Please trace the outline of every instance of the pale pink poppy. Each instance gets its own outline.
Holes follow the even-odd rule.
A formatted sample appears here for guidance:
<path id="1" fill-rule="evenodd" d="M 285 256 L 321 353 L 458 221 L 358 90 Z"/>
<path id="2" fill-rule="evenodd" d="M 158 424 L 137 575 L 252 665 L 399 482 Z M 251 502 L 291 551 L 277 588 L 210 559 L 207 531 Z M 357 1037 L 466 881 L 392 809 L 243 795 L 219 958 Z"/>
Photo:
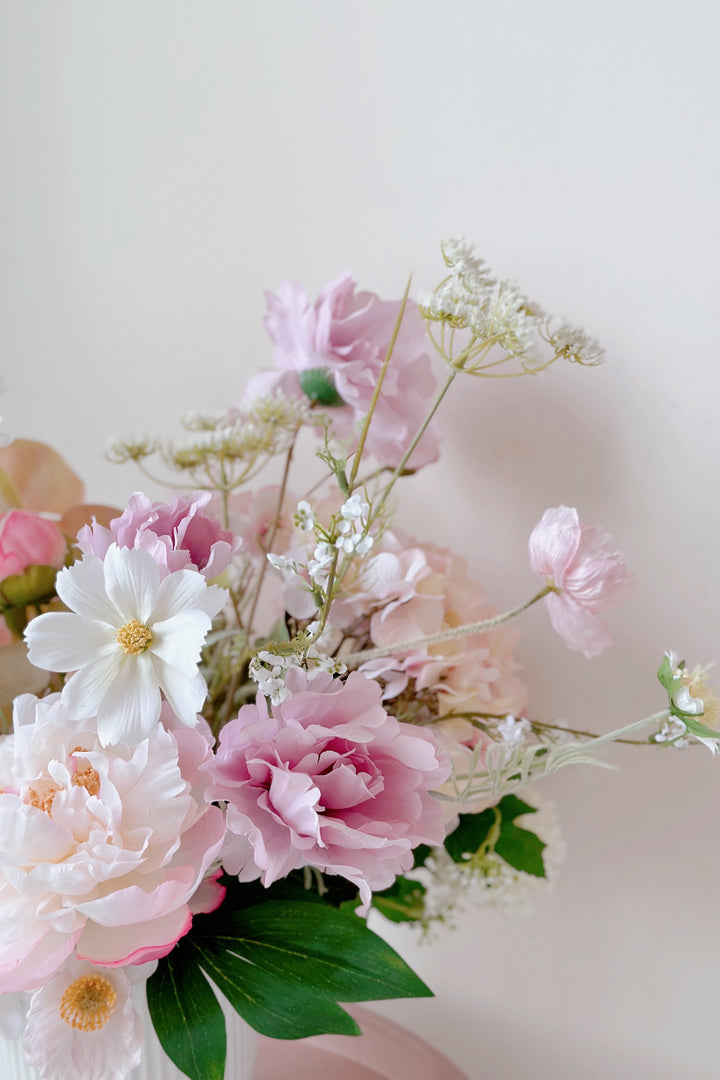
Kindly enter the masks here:
<path id="1" fill-rule="evenodd" d="M 532 532 L 529 541 L 530 560 L 533 571 L 543 576 L 556 590 L 543 598 L 553 626 L 571 649 L 581 651 L 588 659 L 599 654 L 612 643 L 607 626 L 597 617 L 597 612 L 618 606 L 624 602 L 632 587 L 632 577 L 626 566 L 624 555 L 616 549 L 613 538 L 599 527 L 582 524 L 575 509 L 561 506 L 547 510 Z"/>
<path id="2" fill-rule="evenodd" d="M 336 436 L 347 443 L 355 439 L 355 427 L 367 414 L 400 309 L 400 302 L 383 301 L 369 292 L 356 293 L 353 275 L 346 273 L 325 287 L 313 306 L 301 286 L 285 281 L 276 295 L 267 294 L 268 312 L 265 325 L 275 345 L 276 374 L 264 372 L 249 383 L 246 399 L 277 389 L 292 396 L 301 393 L 299 375 L 313 369 L 324 369 L 344 405 L 328 409 Z M 425 325 L 414 302 L 408 302 L 366 443 L 367 451 L 384 464 L 397 466 L 423 420 L 437 388 L 426 349 Z M 438 439 L 435 427 L 431 425 L 410 458 L 410 466 L 416 469 L 438 458 Z"/>

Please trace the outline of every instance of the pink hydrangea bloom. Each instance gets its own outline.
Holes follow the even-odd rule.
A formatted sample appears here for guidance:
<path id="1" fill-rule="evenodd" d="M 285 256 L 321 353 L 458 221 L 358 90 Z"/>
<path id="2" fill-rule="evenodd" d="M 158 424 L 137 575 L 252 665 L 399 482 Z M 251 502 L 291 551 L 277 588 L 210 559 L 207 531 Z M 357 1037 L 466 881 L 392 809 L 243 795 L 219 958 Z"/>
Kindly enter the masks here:
<path id="1" fill-rule="evenodd" d="M 144 493 L 136 492 L 130 498 L 126 509 L 121 516 L 112 520 L 109 529 L 95 522 L 90 526 L 84 526 L 78 534 L 77 543 L 82 552 L 104 558 L 110 546 L 115 543 L 121 548 L 140 548 L 149 552 L 157 564 L 171 572 L 182 569 L 193 569 L 198 571 L 208 580 L 225 571 L 240 543 L 230 530 L 224 529 L 215 518 L 205 511 L 211 498 L 211 492 L 197 492 L 188 498 L 179 498 L 171 505 L 151 501 Z"/>
<path id="2" fill-rule="evenodd" d="M 172 732 L 158 724 L 152 735 L 133 747 L 123 744 L 102 748 L 94 720 L 75 720 L 55 694 L 41 700 L 25 694 L 15 702 L 14 732 L 0 742 L 0 828 L 3 839 L 0 857 L 0 984 L 4 992 L 33 989 L 45 984 L 75 951 L 78 959 L 109 966 L 142 963 L 164 956 L 192 924 L 190 902 L 222 847 L 226 824 L 221 810 L 208 804 L 205 795 L 208 779 L 200 769 L 212 752 L 204 733 L 179 726 Z"/>
<path id="3" fill-rule="evenodd" d="M 67 551 L 67 545 L 63 534 L 55 523 L 31 511 L 19 510 L 12 510 L 0 516 L 0 581 L 10 576 L 22 573 L 30 565 L 41 565 L 59 568 L 63 566 Z"/>
<path id="4" fill-rule="evenodd" d="M 215 761 L 206 765 L 214 781 L 208 797 L 228 802 L 228 841 L 222 857 L 225 868 L 245 881 L 260 876 L 266 886 L 305 864 L 347 878 L 358 886 L 364 904 L 369 902 L 372 890 L 389 888 L 396 876 L 413 866 L 413 848 L 422 843 L 441 844 L 444 836 L 441 806 L 428 792 L 445 781 L 449 770 L 431 735 L 390 717 L 381 706 L 379 685 L 354 671 L 345 682 L 321 672 L 310 679 L 298 669 L 286 677 L 293 696 L 269 710 L 265 698 L 241 708 L 238 718 L 223 728 Z"/>
<path id="5" fill-rule="evenodd" d="M 276 388 L 291 396 L 301 393 L 297 373 L 318 368 L 327 370 L 346 406 L 329 409 L 337 438 L 352 441 L 355 427 L 367 414 L 400 308 L 400 302 L 383 301 L 369 292 L 355 293 L 355 280 L 348 272 L 326 286 L 312 306 L 300 285 L 284 281 L 276 295 L 267 294 L 268 312 L 265 325 L 275 345 L 276 373 L 263 373 L 250 383 L 246 395 L 248 399 Z M 408 303 L 367 439 L 366 450 L 386 465 L 397 466 L 424 418 L 437 388 L 426 349 L 424 324 L 414 303 Z M 410 458 L 411 467 L 418 468 L 438 458 L 438 437 L 432 425 Z"/>
<path id="6" fill-rule="evenodd" d="M 563 638 L 571 649 L 581 651 L 588 659 L 599 654 L 612 643 L 606 625 L 597 617 L 597 611 L 621 605 L 627 597 L 632 586 L 632 577 L 627 569 L 623 554 L 616 550 L 611 536 L 598 527 L 582 524 L 575 509 L 562 506 L 548 509 L 533 530 L 529 540 L 530 561 L 532 569 L 553 584 L 557 590 L 544 598 L 554 628 Z"/>

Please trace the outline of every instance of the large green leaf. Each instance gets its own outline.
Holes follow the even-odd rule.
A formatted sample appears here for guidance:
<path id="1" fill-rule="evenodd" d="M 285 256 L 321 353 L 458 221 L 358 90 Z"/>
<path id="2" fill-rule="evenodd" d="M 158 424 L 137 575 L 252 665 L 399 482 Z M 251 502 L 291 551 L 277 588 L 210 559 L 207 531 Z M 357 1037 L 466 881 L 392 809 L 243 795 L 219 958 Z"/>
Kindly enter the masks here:
<path id="1" fill-rule="evenodd" d="M 424 897 L 427 890 L 421 882 L 399 876 L 390 888 L 373 894 L 372 905 L 377 909 L 389 920 L 395 922 L 417 921 L 422 918 L 425 912 Z"/>
<path id="2" fill-rule="evenodd" d="M 216 996 L 199 967 L 188 960 L 186 948 L 181 945 L 164 958 L 147 984 L 147 1001 L 154 1027 L 163 1048 L 175 1065 L 192 1080 L 223 1080 L 226 1054 L 226 1033 L 223 1013 Z"/>
<path id="3" fill-rule="evenodd" d="M 217 1001 L 215 1011 L 207 1000 L 207 993 L 215 1000 L 206 976 L 253 1028 L 273 1038 L 299 1038 L 322 1033 L 360 1034 L 356 1022 L 337 1003 L 432 995 L 427 987 L 389 945 L 371 931 L 358 915 L 342 913 L 328 903 L 311 900 L 272 900 L 258 903 L 256 890 L 235 884 L 220 909 L 210 914 L 196 916 L 191 930 L 159 965 L 147 992 L 160 1041 L 173 1061 L 193 1080 L 215 1080 L 220 1056 L 210 1052 L 201 1026 L 223 1020 Z M 238 906 L 236 902 L 246 892 L 249 906 Z"/>

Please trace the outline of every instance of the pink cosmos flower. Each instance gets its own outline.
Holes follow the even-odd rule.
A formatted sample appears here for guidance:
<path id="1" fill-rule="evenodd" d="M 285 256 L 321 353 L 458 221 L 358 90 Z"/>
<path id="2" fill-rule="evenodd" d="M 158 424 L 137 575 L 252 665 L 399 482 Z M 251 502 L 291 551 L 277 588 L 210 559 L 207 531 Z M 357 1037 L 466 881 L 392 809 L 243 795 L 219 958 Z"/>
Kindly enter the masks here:
<path id="1" fill-rule="evenodd" d="M 0 581 L 12 575 L 20 574 L 30 565 L 41 565 L 59 568 L 63 566 L 67 551 L 67 546 L 64 536 L 55 523 L 30 511 L 20 510 L 12 510 L 0 516 Z"/>
<path id="2" fill-rule="evenodd" d="M 205 799 L 208 777 L 200 770 L 212 753 L 203 732 L 178 725 L 173 732 L 158 724 L 151 735 L 134 746 L 121 743 L 105 749 L 100 743 L 95 720 L 74 718 L 55 694 L 40 700 L 25 694 L 15 702 L 14 732 L 0 742 L 0 833 L 3 839 L 0 855 L 0 985 L 5 992 L 33 989 L 45 985 L 75 951 L 78 959 L 109 966 L 143 963 L 166 955 L 192 923 L 191 901 L 221 849 L 225 831 L 224 813 Z M 207 896 L 201 909 L 209 910 Z"/>
<path id="3" fill-rule="evenodd" d="M 589 658 L 599 654 L 612 643 L 606 625 L 597 617 L 597 611 L 618 606 L 625 601 L 632 587 L 632 577 L 627 569 L 623 554 L 616 550 L 611 536 L 598 527 L 582 524 L 575 509 L 561 506 L 547 510 L 532 532 L 529 541 L 530 560 L 533 571 L 545 577 L 557 590 L 544 598 L 553 626 L 571 649 L 581 651 Z"/>
<path id="4" fill-rule="evenodd" d="M 384 301 L 369 292 L 355 293 L 355 280 L 348 272 L 326 286 L 313 306 L 298 283 L 283 282 L 276 296 L 267 293 L 268 313 L 265 324 L 275 346 L 276 373 L 264 373 L 252 380 L 245 395 L 248 399 L 277 388 L 290 396 L 301 394 L 298 373 L 314 369 L 326 369 L 346 406 L 329 409 L 337 438 L 352 441 L 356 424 L 365 418 L 393 332 L 401 303 Z M 435 393 L 436 384 L 425 349 L 425 327 L 414 303 L 408 303 L 368 436 L 366 450 L 386 465 L 397 466 L 424 418 Z M 438 458 L 438 437 L 431 425 L 408 462 L 416 469 Z"/>
<path id="5" fill-rule="evenodd" d="M 222 528 L 219 522 L 205 511 L 211 498 L 211 492 L 197 492 L 188 498 L 179 498 L 171 505 L 151 501 L 145 494 L 137 492 L 130 497 L 127 508 L 121 516 L 112 520 L 109 529 L 95 522 L 90 526 L 84 526 L 78 534 L 77 544 L 84 554 L 94 554 L 103 559 L 114 542 L 121 548 L 140 548 L 149 552 L 157 564 L 171 572 L 183 569 L 197 570 L 208 580 L 218 575 L 227 568 L 234 553 L 240 544 L 231 531 Z"/>
<path id="6" fill-rule="evenodd" d="M 353 671 L 345 683 L 322 672 L 311 679 L 297 669 L 286 677 L 293 696 L 269 710 L 264 697 L 241 709 L 237 719 L 223 728 L 215 761 L 205 766 L 214 780 L 208 798 L 228 801 L 228 841 L 222 857 L 225 869 L 246 881 L 260 876 L 266 886 L 305 864 L 347 878 L 358 886 L 363 904 L 370 903 L 371 891 L 388 888 L 397 875 L 413 866 L 413 848 L 422 843 L 440 845 L 444 836 L 441 806 L 428 792 L 445 781 L 449 771 L 430 734 L 392 718 L 381 706 L 379 685 Z"/>

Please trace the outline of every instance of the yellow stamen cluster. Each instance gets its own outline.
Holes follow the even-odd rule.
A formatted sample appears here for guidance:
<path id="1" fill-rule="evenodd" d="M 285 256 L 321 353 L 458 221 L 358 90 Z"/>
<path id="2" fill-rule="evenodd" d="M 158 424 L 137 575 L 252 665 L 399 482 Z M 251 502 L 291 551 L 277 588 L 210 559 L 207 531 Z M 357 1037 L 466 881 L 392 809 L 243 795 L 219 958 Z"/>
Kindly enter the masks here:
<path id="1" fill-rule="evenodd" d="M 52 817 L 52 807 L 54 799 L 58 789 L 54 788 L 50 788 L 41 793 L 31 787 L 26 794 L 25 803 L 41 810 Z"/>
<path id="2" fill-rule="evenodd" d="M 108 979 L 104 976 L 97 974 L 86 974 L 70 984 L 63 995 L 60 1005 L 60 1015 L 65 1022 L 72 1027 L 84 1032 L 99 1030 L 106 1024 L 115 1009 L 117 1001 L 117 993 Z"/>
<path id="3" fill-rule="evenodd" d="M 150 628 L 136 619 L 120 627 L 117 633 L 117 641 L 126 654 L 137 655 L 146 651 L 152 643 L 153 636 Z"/>

